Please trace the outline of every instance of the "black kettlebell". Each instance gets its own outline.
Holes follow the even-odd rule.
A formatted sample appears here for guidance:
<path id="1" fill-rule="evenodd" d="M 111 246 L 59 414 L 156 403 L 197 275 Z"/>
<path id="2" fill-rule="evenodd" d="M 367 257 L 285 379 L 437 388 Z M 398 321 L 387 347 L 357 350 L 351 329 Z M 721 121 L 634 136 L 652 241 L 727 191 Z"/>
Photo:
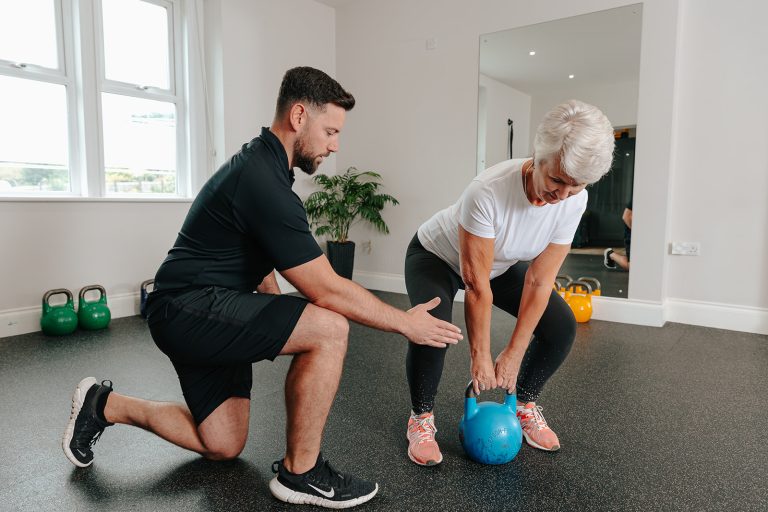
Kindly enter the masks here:
<path id="1" fill-rule="evenodd" d="M 142 282 L 140 286 L 140 313 L 143 318 L 147 318 L 147 311 L 146 311 L 148 295 L 149 295 L 148 287 L 153 286 L 154 282 L 154 279 L 150 279 Z"/>

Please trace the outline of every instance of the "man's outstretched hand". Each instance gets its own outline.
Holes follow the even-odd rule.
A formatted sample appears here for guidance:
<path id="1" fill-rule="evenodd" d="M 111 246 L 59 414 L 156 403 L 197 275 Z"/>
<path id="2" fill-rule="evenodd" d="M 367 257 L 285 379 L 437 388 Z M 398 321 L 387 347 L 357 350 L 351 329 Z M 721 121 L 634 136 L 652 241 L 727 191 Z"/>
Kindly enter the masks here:
<path id="1" fill-rule="evenodd" d="M 441 320 L 428 313 L 433 309 L 440 304 L 440 298 L 436 297 L 428 302 L 417 305 L 407 311 L 409 321 L 408 325 L 403 326 L 402 333 L 412 342 L 418 344 L 441 348 L 445 348 L 449 344 L 454 344 L 463 339 L 460 329 L 451 323 Z"/>

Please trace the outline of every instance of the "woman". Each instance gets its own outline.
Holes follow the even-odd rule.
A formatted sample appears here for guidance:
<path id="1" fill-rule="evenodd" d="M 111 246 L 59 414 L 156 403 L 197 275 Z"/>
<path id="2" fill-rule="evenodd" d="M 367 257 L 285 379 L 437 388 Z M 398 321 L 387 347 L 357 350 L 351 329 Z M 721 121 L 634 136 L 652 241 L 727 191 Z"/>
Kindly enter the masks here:
<path id="1" fill-rule="evenodd" d="M 557 436 L 548 426 L 536 402 L 543 387 L 567 356 L 575 335 L 575 320 L 569 307 L 551 287 L 565 257 L 587 203 L 586 186 L 599 180 L 611 167 L 614 144 L 613 128 L 603 113 L 595 107 L 573 99 L 548 111 L 537 130 L 534 143 L 534 158 L 504 161 L 477 175 L 454 205 L 439 212 L 421 226 L 408 247 L 405 264 L 406 285 L 411 303 L 415 305 L 439 296 L 442 302 L 430 313 L 450 322 L 454 297 L 459 288 L 465 289 L 465 314 L 471 354 L 471 375 L 475 393 L 499 387 L 517 392 L 517 412 L 527 444 L 550 452 L 560 448 Z M 446 350 L 410 344 L 405 367 L 411 392 L 412 410 L 407 429 L 409 459 L 420 465 L 436 465 L 443 459 L 435 439 L 434 401 L 442 371 Z M 490 349 L 490 325 L 492 304 L 518 318 L 507 347 L 493 361 Z"/>

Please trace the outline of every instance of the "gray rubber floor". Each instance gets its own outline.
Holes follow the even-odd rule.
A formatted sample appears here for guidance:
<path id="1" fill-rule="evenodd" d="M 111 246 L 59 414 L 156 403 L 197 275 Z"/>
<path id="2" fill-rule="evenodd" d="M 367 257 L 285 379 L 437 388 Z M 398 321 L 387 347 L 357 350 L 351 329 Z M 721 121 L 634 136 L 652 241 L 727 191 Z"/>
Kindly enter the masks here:
<path id="1" fill-rule="evenodd" d="M 405 426 L 409 409 L 404 371 L 405 339 L 354 325 L 342 383 L 325 432 L 324 454 L 339 468 L 380 482 L 380 494 L 358 510 L 429 511 L 505 510 L 768 511 L 768 337 L 673 324 L 660 329 L 594 321 L 580 325 L 576 343 L 567 362 L 549 383 L 539 404 L 563 443 L 561 451 L 547 454 L 524 445 L 514 462 L 501 466 L 483 466 L 469 461 L 462 452 L 457 433 L 468 374 L 468 344 L 450 349 L 436 412 L 444 463 L 434 468 L 416 467 L 406 457 Z M 273 500 L 268 490 L 271 463 L 282 456 L 284 441 L 283 379 L 289 360 L 255 364 L 250 439 L 239 461 L 210 463 L 138 429 L 122 426 L 109 427 L 95 448 L 96 460 L 92 467 L 78 470 L 65 459 L 58 444 L 69 413 L 71 390 L 84 375 L 112 379 L 120 392 L 158 400 L 181 400 L 181 393 L 170 363 L 153 345 L 143 321 L 139 317 L 115 320 L 108 330 L 55 339 L 33 334 L 0 340 L 0 456 L 0 511 L 235 511 L 298 510 Z M 506 343 L 515 320 L 495 309 L 492 326 L 495 353 Z M 381 293 L 383 300 L 406 309 L 406 296 Z M 464 328 L 461 305 L 457 305 L 454 318 Z"/>
<path id="2" fill-rule="evenodd" d="M 603 265 L 603 255 L 573 254 L 569 254 L 563 264 L 559 273 L 569 275 L 574 279 L 583 276 L 596 278 L 601 283 L 602 295 L 612 297 L 627 298 L 627 294 L 629 277 L 629 272 L 625 271 L 620 268 L 612 269 L 608 269 Z"/>

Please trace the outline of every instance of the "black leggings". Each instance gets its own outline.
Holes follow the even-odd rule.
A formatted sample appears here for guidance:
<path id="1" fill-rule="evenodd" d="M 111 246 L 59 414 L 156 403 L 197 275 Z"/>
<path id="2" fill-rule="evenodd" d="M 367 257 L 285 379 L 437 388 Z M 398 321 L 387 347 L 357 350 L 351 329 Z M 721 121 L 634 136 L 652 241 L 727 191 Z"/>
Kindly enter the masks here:
<path id="1" fill-rule="evenodd" d="M 522 361 L 516 385 L 518 399 L 527 402 L 536 401 L 548 379 L 555 373 L 567 356 L 575 338 L 576 324 L 572 311 L 562 298 L 553 290 L 547 306 L 534 332 L 534 336 Z M 461 277 L 444 261 L 423 247 L 415 235 L 407 250 L 405 264 L 405 277 L 408 294 L 412 306 L 429 301 L 436 296 L 441 298 L 440 304 L 430 311 L 432 315 L 446 321 L 452 321 L 452 309 L 455 295 L 459 289 L 464 287 Z M 410 389 L 413 411 L 418 414 L 432 410 L 443 368 L 446 348 L 437 348 L 410 343 L 406 360 L 406 371 Z M 527 263 L 519 262 L 511 267 L 503 274 L 490 281 L 494 305 L 516 317 L 520 304 L 525 275 L 528 267 Z"/>

